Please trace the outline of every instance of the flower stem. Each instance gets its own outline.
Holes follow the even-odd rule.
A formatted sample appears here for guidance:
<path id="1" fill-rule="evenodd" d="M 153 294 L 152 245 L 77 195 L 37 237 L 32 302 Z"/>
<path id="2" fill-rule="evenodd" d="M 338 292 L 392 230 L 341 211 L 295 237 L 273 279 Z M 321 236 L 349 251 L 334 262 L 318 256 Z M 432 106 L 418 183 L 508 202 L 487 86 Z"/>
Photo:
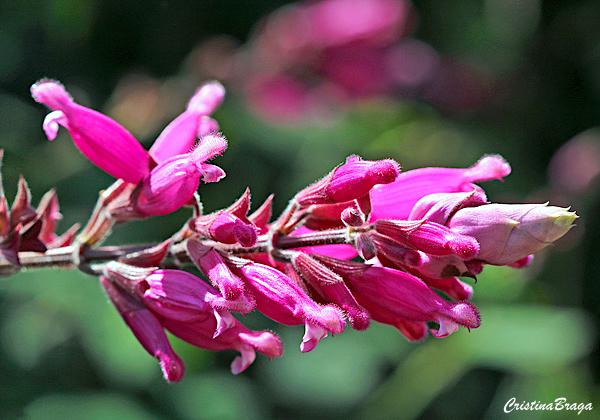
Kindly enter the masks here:
<path id="1" fill-rule="evenodd" d="M 24 269 L 54 268 L 73 269 L 77 267 L 79 263 L 83 262 L 87 264 L 100 263 L 117 260 L 128 254 L 139 252 L 157 245 L 155 244 L 141 244 L 143 245 L 109 246 L 83 249 L 79 256 L 75 255 L 78 247 L 68 246 L 49 250 L 44 253 L 30 252 L 19 252 L 19 258 L 21 265 L 17 267 L 4 260 L 0 260 L 0 276 L 7 276 Z M 281 250 L 288 249 L 314 246 L 351 243 L 354 233 L 359 231 L 345 228 L 333 230 L 313 232 L 294 236 L 282 236 L 277 239 L 276 248 Z M 229 245 L 207 240 L 201 240 L 204 244 L 228 253 L 238 255 L 262 253 L 268 252 L 268 235 L 261 235 L 255 245 L 247 249 L 237 244 Z M 185 241 L 172 246 L 169 253 L 170 257 L 183 264 L 191 262 L 185 250 Z M 101 266 L 96 266 L 89 274 L 101 274 Z"/>

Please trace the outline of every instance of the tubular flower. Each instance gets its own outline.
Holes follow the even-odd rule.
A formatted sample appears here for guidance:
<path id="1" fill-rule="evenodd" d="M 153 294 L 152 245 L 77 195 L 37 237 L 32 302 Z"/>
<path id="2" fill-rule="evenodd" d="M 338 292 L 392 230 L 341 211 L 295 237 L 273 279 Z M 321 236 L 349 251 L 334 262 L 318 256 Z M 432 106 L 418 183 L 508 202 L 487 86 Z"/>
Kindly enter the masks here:
<path id="1" fill-rule="evenodd" d="M 60 83 L 50 80 L 43 80 L 30 87 L 33 98 L 53 110 L 46 118 L 43 125 L 44 130 L 51 141 L 56 137 L 59 124 L 68 129 L 76 145 L 85 156 L 100 168 L 116 178 L 122 179 L 130 183 L 136 184 L 150 172 L 150 160 L 148 154 L 141 145 L 128 131 L 115 121 L 105 115 L 75 103 Z"/>
<path id="2" fill-rule="evenodd" d="M 236 267 L 232 269 L 233 273 L 242 279 L 248 292 L 254 299 L 257 310 L 277 322 L 286 325 L 305 325 L 305 333 L 300 349 L 304 352 L 311 351 L 322 338 L 329 332 L 333 334 L 340 333 L 344 330 L 344 316 L 338 307 L 331 305 L 320 305 L 314 302 L 299 285 L 287 276 L 273 267 L 248 261 L 244 262 L 236 262 Z"/>
<path id="3" fill-rule="evenodd" d="M 149 153 L 155 161 L 159 163 L 164 161 L 173 156 L 189 152 L 193 147 L 198 139 L 208 134 L 219 130 L 219 125 L 215 120 L 209 117 L 221 103 L 225 94 L 225 89 L 220 83 L 213 81 L 200 87 L 188 103 L 187 109 L 167 126 L 158 137 L 150 149 Z"/>
<path id="4" fill-rule="evenodd" d="M 200 178 L 207 182 L 216 182 L 226 175 L 224 171 L 217 166 L 205 163 L 208 160 L 221 153 L 227 146 L 225 139 L 219 135 L 208 135 L 203 138 L 198 146 L 190 153 L 174 156 L 156 166 L 149 175 L 143 180 L 139 194 L 136 198 L 135 208 L 146 215 L 162 215 L 170 213 L 178 209 L 189 201 L 198 188 Z"/>
<path id="5" fill-rule="evenodd" d="M 414 206 L 421 198 L 434 193 L 459 192 L 468 192 L 476 189 L 481 190 L 473 183 L 476 182 L 497 179 L 501 179 L 509 174 L 511 170 L 510 165 L 500 156 L 483 156 L 474 166 L 465 169 L 451 168 L 437 168 L 433 167 L 417 169 L 401 173 L 394 182 L 386 185 L 379 185 L 374 187 L 371 192 L 372 210 L 370 220 L 389 219 L 408 219 Z"/>
<path id="6" fill-rule="evenodd" d="M 204 281 L 189 273 L 179 270 L 167 270 L 139 267 L 117 262 L 109 262 L 105 270 L 105 275 L 101 277 L 101 283 L 112 301 L 145 349 L 160 360 L 166 379 L 170 381 L 179 381 L 183 376 L 183 364 L 172 350 L 164 333 L 165 329 L 196 346 L 211 350 L 237 349 L 242 354 L 241 358 L 236 358 L 232 365 L 232 373 L 239 373 L 248 367 L 255 359 L 255 350 L 274 358 L 282 355 L 282 347 L 278 337 L 268 331 L 258 332 L 247 330 L 228 311 L 250 312 L 252 304 L 241 296 L 237 300 L 226 299 L 215 289 Z"/>
<path id="7" fill-rule="evenodd" d="M 350 290 L 363 302 L 368 302 L 368 308 L 373 316 L 380 310 L 384 310 L 379 319 L 386 319 L 386 314 L 390 313 L 413 322 L 436 321 L 440 326 L 439 330 L 429 330 L 437 337 L 444 337 L 457 330 L 459 324 L 468 328 L 477 328 L 480 324 L 480 318 L 478 312 L 472 304 L 465 302 L 453 303 L 446 301 L 428 287 L 423 281 L 405 272 L 385 267 L 379 267 L 333 260 L 326 257 L 317 257 L 324 264 L 343 277 Z"/>
<path id="8" fill-rule="evenodd" d="M 123 197 L 114 200 L 110 213 L 116 221 L 123 222 L 130 219 L 166 214 L 176 210 L 188 202 L 198 187 L 200 178 L 207 182 L 217 182 L 226 175 L 221 168 L 204 162 L 222 153 L 227 146 L 224 136 L 215 133 L 219 127 L 217 122 L 209 116 L 222 102 L 225 92 L 223 86 L 217 82 L 211 82 L 201 86 L 191 99 L 185 112 L 166 127 L 148 153 L 130 133 L 115 121 L 105 115 L 75 103 L 60 83 L 50 80 L 43 80 L 31 86 L 31 93 L 36 101 L 44 104 L 53 110 L 45 119 L 43 127 L 49 140 L 54 140 L 60 124 L 68 129 L 76 145 L 84 155 L 105 172 L 130 184 L 142 184 L 140 191 L 131 187 L 123 188 Z M 136 203 L 126 202 L 135 193 Z"/>
<path id="9" fill-rule="evenodd" d="M 392 183 L 397 177 L 400 171 L 399 166 L 396 162 L 390 159 L 378 161 L 365 161 L 357 156 L 350 156 L 344 164 L 335 169 L 324 178 L 296 195 L 296 200 L 299 205 L 304 206 L 316 204 L 328 204 L 344 202 L 358 199 L 367 194 L 375 185 Z"/>

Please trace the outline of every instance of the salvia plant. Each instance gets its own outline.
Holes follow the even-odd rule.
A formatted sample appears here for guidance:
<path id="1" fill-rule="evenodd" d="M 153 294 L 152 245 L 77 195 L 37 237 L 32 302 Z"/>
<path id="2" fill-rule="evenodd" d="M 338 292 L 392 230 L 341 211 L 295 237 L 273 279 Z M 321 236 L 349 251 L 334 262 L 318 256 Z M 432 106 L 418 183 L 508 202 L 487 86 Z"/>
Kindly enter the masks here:
<path id="1" fill-rule="evenodd" d="M 166 381 L 179 382 L 184 374 L 184 364 L 170 346 L 165 330 L 193 345 L 213 351 L 232 349 L 241 353 L 230 365 L 234 375 L 243 371 L 255 360 L 257 351 L 271 358 L 283 355 L 281 339 L 271 331 L 250 331 L 231 312 L 243 314 L 256 310 L 279 324 L 305 326 L 300 351 L 311 352 L 322 338 L 343 332 L 347 326 L 365 331 L 373 321 L 393 326 L 410 341 L 422 341 L 429 333 L 441 339 L 462 328 L 479 328 L 481 315 L 470 301 L 474 288 L 460 280 L 460 276 L 476 279 L 486 265 L 507 265 L 518 268 L 528 265 L 535 254 L 567 233 L 577 217 L 573 211 L 544 204 L 498 204 L 489 202 L 478 182 L 503 178 L 512 171 L 502 157 L 489 154 L 467 169 L 429 167 L 403 172 L 393 159 L 370 161 L 352 155 L 321 179 L 297 193 L 279 217 L 272 218 L 272 196 L 251 213 L 249 190 L 227 208 L 205 215 L 197 193 L 200 181 L 217 182 L 225 176 L 224 170 L 208 161 L 222 154 L 228 144 L 211 115 L 224 99 L 225 89 L 217 82 L 208 82 L 197 90 L 184 112 L 166 127 L 148 151 L 123 127 L 105 115 L 75 103 L 60 82 L 44 79 L 30 87 L 34 100 L 51 108 L 42 125 L 49 140 L 55 139 L 60 126 L 68 130 L 76 146 L 93 163 L 118 180 L 101 193 L 88 223 L 82 228 L 74 226 L 58 237 L 54 232 L 60 216 L 56 192 L 50 190 L 35 209 L 26 183 L 22 176 L 12 207 L 0 189 L 0 272 L 7 276 L 24 268 L 57 267 L 80 270 L 97 277 L 109 299 L 145 350 L 159 361 Z M 162 243 L 149 245 L 100 246 L 115 224 L 167 214 L 186 206 L 192 213 L 185 225 Z M 202 278 L 183 269 L 195 264 Z"/>

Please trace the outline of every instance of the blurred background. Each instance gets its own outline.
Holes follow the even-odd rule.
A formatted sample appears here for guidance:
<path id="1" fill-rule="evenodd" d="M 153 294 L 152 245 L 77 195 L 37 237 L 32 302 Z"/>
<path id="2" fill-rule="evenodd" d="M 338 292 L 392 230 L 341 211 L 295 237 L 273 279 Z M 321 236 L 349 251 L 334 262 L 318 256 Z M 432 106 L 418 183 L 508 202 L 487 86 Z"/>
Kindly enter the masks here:
<path id="1" fill-rule="evenodd" d="M 278 213 L 297 190 L 319 178 L 352 153 L 368 159 L 396 158 L 406 170 L 423 166 L 469 167 L 485 153 L 502 154 L 511 164 L 514 172 L 504 181 L 483 184 L 494 202 L 544 202 L 573 208 L 581 217 L 572 231 L 523 270 L 488 266 L 475 285 L 474 302 L 482 313 L 482 327 L 469 333 L 465 328 L 447 338 L 409 344 L 394 328 L 376 324 L 363 333 L 350 330 L 326 339 L 307 355 L 299 352 L 302 328 L 280 327 L 253 313 L 243 323 L 253 329 L 271 328 L 281 335 L 287 350 L 282 358 L 270 361 L 261 355 L 247 371 L 235 377 L 228 371 L 234 352 L 210 353 L 173 338 L 173 345 L 186 364 L 186 378 L 174 386 L 164 382 L 157 362 L 143 350 L 104 295 L 95 278 L 76 272 L 50 270 L 25 272 L 0 280 L 0 419 L 138 419 L 143 420 L 254 419 L 493 419 L 501 417 L 507 400 L 552 402 L 561 396 L 571 403 L 594 403 L 593 412 L 527 411 L 509 413 L 515 419 L 594 418 L 599 412 L 600 355 L 597 326 L 600 321 L 600 3 L 593 0 L 563 1 L 521 0 L 333 0 L 295 3 L 278 0 L 87 0 L 0 0 L 0 147 L 4 148 L 3 184 L 12 201 L 20 173 L 26 176 L 36 204 L 46 190 L 56 187 L 64 216 L 59 231 L 87 220 L 99 192 L 113 181 L 78 153 L 65 130 L 50 144 L 40 127 L 47 110 L 30 99 L 29 86 L 44 76 L 62 81 L 78 102 L 111 115 L 148 147 L 163 127 L 184 109 L 187 100 L 202 81 L 218 78 L 229 91 L 215 116 L 230 144 L 224 156 L 213 161 L 227 171 L 225 180 L 199 189 L 207 212 L 229 205 L 249 186 L 256 207 L 272 192 Z M 177 230 L 190 214 L 184 210 L 174 214 L 116 228 L 107 244 L 125 244 L 164 240 Z"/>

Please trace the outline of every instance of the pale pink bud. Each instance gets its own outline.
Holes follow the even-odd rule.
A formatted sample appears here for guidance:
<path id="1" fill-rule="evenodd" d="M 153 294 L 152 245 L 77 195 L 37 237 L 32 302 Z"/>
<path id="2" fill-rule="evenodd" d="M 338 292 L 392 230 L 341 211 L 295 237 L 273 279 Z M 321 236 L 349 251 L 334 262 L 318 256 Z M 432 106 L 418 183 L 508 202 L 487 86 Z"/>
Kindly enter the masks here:
<path id="1" fill-rule="evenodd" d="M 399 164 L 391 159 L 376 161 L 363 161 L 357 156 L 350 156 L 344 164 L 338 167 L 321 180 L 301 191 L 295 197 L 298 204 L 304 206 L 315 204 L 329 204 L 349 201 L 357 199 L 367 194 L 376 184 L 388 184 L 394 181 L 400 172 Z"/>
<path id="2" fill-rule="evenodd" d="M 546 204 L 492 204 L 475 207 L 464 208 L 455 213 L 447 224 L 449 228 L 458 233 L 476 238 L 480 245 L 480 249 L 477 259 L 489 264 L 500 265 L 511 264 L 543 249 L 563 236 L 573 227 L 573 223 L 578 216 L 566 208 L 550 206 Z"/>
<path id="3" fill-rule="evenodd" d="M 150 150 L 150 154 L 157 163 L 162 162 L 174 156 L 189 152 L 194 146 L 198 138 L 215 131 L 219 129 L 218 124 L 211 118 L 207 117 L 219 106 L 223 99 L 225 92 L 224 86 L 217 82 L 210 82 L 201 87 L 189 101 L 187 109 L 166 127 L 156 140 Z"/>
<path id="4" fill-rule="evenodd" d="M 63 126 L 69 130 L 75 144 L 84 155 L 97 166 L 114 177 L 136 184 L 149 173 L 149 155 L 140 144 L 128 131 L 115 121 L 105 115 L 75 103 L 60 83 L 49 80 L 43 80 L 31 86 L 31 93 L 36 101 L 44 104 L 53 110 L 45 119 L 43 127 L 49 139 L 53 140 L 57 134 L 59 125 Z"/>

